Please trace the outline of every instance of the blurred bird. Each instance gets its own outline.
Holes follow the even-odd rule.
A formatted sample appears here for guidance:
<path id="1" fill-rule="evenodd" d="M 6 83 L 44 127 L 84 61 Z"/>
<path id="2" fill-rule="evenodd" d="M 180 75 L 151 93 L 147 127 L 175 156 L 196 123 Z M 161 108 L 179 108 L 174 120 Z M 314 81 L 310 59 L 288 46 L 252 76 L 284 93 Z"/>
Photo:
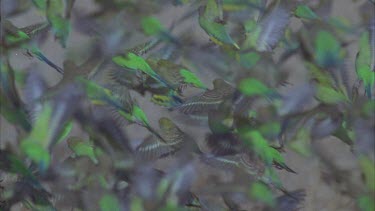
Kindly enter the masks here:
<path id="1" fill-rule="evenodd" d="M 275 107 L 271 105 L 263 106 L 251 105 L 251 98 L 248 99 L 244 100 L 246 102 L 239 102 L 235 101 L 232 106 L 232 100 L 227 100 L 220 105 L 217 110 L 210 110 L 208 118 L 208 122 L 211 132 L 207 135 L 205 140 L 210 152 L 217 156 L 234 155 L 244 153 L 251 153 L 251 148 L 245 146 L 241 138 L 240 134 L 249 130 L 249 128 L 259 130 L 267 140 L 278 140 L 281 133 L 278 125 L 273 123 L 279 121 L 280 118 Z M 284 163 L 274 161 L 273 163 L 275 168 L 284 169 L 293 173 L 297 173 Z M 241 112 L 238 111 L 238 107 L 245 106 L 239 104 L 245 103 L 248 107 Z M 249 115 L 250 111 L 256 112 L 256 116 Z"/>
<path id="2" fill-rule="evenodd" d="M 281 1 L 275 1 L 274 5 L 271 5 L 264 15 L 256 21 L 252 20 L 248 21 L 245 25 L 246 35 L 247 36 L 243 44 L 243 48 L 247 49 L 254 48 L 258 51 L 271 51 L 276 46 L 283 35 L 286 28 L 289 23 L 290 16 L 288 12 L 280 2 Z"/>
<path id="3" fill-rule="evenodd" d="M 75 118 L 80 124 L 84 125 L 84 130 L 89 133 L 92 140 L 106 151 L 109 155 L 117 157 L 117 152 L 120 151 L 122 156 L 130 156 L 133 151 L 131 147 L 128 139 L 125 133 L 115 120 L 104 111 L 99 108 L 94 110 L 89 106 L 81 106 L 75 114 Z"/>
<path id="4" fill-rule="evenodd" d="M 179 205 L 185 206 L 187 209 L 193 207 L 200 207 L 199 203 L 195 194 L 190 191 L 191 187 L 196 177 L 196 171 L 194 163 L 189 162 L 182 165 L 175 166 L 168 171 L 164 171 L 153 168 L 151 165 L 145 163 L 142 165 L 136 165 L 130 170 L 118 170 L 116 174 L 120 180 L 126 181 L 129 185 L 126 195 L 129 197 L 138 197 L 142 199 L 143 208 L 146 210 L 158 210 L 163 206 L 171 202 L 170 200 Z"/>
<path id="5" fill-rule="evenodd" d="M 45 63 L 54 69 L 61 74 L 63 73 L 62 68 L 58 66 L 50 60 L 42 53 L 40 49 L 34 46 L 35 41 L 39 46 L 46 41 L 46 37 L 50 28 L 50 24 L 46 22 L 40 23 L 35 24 L 21 28 L 16 27 L 13 23 L 6 19 L 2 22 L 1 33 L 6 35 L 2 36 L 1 43 L 1 49 L 4 51 L 10 50 L 17 47 L 26 48 L 25 56 L 26 55 L 31 57 L 35 56 L 41 61 Z"/>
<path id="6" fill-rule="evenodd" d="M 233 48 L 238 50 L 240 48 L 239 47 L 229 34 L 223 23 L 220 23 L 220 22 L 222 18 L 223 11 L 222 10 L 217 3 L 216 0 L 209 0 L 205 6 L 201 6 L 198 11 L 199 11 L 199 23 L 202 28 L 210 36 L 211 40 L 220 45 L 225 45 L 233 47 Z"/>
<path id="7" fill-rule="evenodd" d="M 90 75 L 93 75 L 103 61 L 102 60 L 100 51 L 96 49 L 93 52 L 90 56 L 86 61 L 79 65 L 78 65 L 73 61 L 68 59 L 64 61 L 63 66 L 64 71 L 63 73 L 63 77 L 59 83 L 52 88 L 52 90 L 57 90 L 67 84 L 73 82 L 76 78 L 80 76 L 85 78 L 89 78 Z"/>
<path id="8" fill-rule="evenodd" d="M 238 154 L 242 149 L 241 150 L 242 145 L 241 145 L 239 137 L 234 133 L 230 133 L 220 134 L 211 133 L 206 135 L 206 144 L 210 150 L 210 154 L 211 153 L 217 156 L 221 156 Z"/>
<path id="9" fill-rule="evenodd" d="M 2 18 L 4 17 L 9 18 L 13 16 L 16 16 L 25 12 L 29 9 L 30 9 L 31 3 L 30 1 L 26 0 L 3 0 L 2 3 Z"/>
<path id="10" fill-rule="evenodd" d="M 343 121 L 343 115 L 341 112 L 333 111 L 330 113 L 326 114 L 322 113 L 318 113 L 313 119 L 313 124 L 310 132 L 311 134 L 311 138 L 314 140 L 318 140 L 327 137 L 331 135 L 342 125 Z"/>
<path id="11" fill-rule="evenodd" d="M 187 81 L 185 77 L 184 76 L 183 71 L 185 72 L 189 72 L 186 67 L 182 66 L 184 65 L 175 64 L 169 60 L 161 59 L 160 60 L 148 59 L 147 61 L 148 63 L 155 72 L 160 76 L 171 86 L 173 90 L 182 95 L 182 91 L 188 86 L 190 86 L 198 88 L 205 88 L 203 84 L 202 83 L 198 84 Z M 147 86 L 154 87 L 158 85 L 158 84 L 152 85 L 154 84 L 151 84 L 157 82 L 151 78 L 147 78 L 151 80 L 151 81 L 146 80 L 146 82 Z M 169 92 L 165 91 L 164 94 Z M 156 82 L 151 82 L 154 81 Z"/>
<path id="12" fill-rule="evenodd" d="M 138 92 L 143 95 L 144 95 L 146 91 L 150 91 L 150 87 L 147 86 L 148 83 L 145 81 L 148 79 L 152 81 L 148 75 L 141 71 L 135 71 L 129 68 L 121 67 L 115 62 L 107 62 L 103 64 L 103 68 L 106 72 L 106 78 L 113 83 L 117 83 L 120 85 L 125 86 L 134 90 Z M 131 48 L 125 50 L 124 54 L 132 53 L 138 56 L 142 56 L 154 48 L 160 43 L 160 39 L 154 39 L 149 41 L 139 44 Z"/>
<path id="13" fill-rule="evenodd" d="M 139 73 L 135 73 L 131 71 L 129 71 L 117 65 L 112 62 L 105 62 L 102 67 L 102 68 L 105 73 L 105 80 L 108 81 L 112 84 L 116 84 L 119 86 L 123 86 L 133 90 L 143 95 L 148 91 L 147 87 L 145 87 L 144 80 L 145 82 L 145 78 L 144 74 Z"/>
<path id="14" fill-rule="evenodd" d="M 70 150 L 74 153 L 74 157 L 86 156 L 87 157 L 95 164 L 98 164 L 99 161 L 98 160 L 96 157 L 95 150 L 95 146 L 91 143 L 88 141 L 83 140 L 82 138 L 76 137 L 72 136 L 74 137 L 70 137 L 67 139 L 67 143 Z"/>
<path id="15" fill-rule="evenodd" d="M 235 211 L 244 211 L 244 209 L 241 209 L 241 206 L 246 203 L 249 199 L 249 198 L 247 194 L 242 192 L 225 192 L 221 194 L 224 202 L 225 204 L 230 210 Z"/>
<path id="16" fill-rule="evenodd" d="M 43 97 L 45 97 L 45 95 L 48 89 L 48 87 L 45 80 L 42 78 L 40 74 L 35 71 L 36 70 L 31 69 L 28 73 L 25 83 L 24 94 L 26 107 L 28 111 L 31 120 L 34 124 L 36 116 L 40 113 L 43 107 Z"/>
<path id="17" fill-rule="evenodd" d="M 154 136 L 149 137 L 142 143 L 137 147 L 136 152 L 142 158 L 148 160 L 153 160 L 164 157 L 174 155 L 179 152 L 179 155 L 193 152 L 197 153 L 201 153 L 200 149 L 193 139 L 185 133 L 174 123 L 169 119 L 164 117 L 159 119 L 159 127 L 161 131 L 161 135 L 162 139 Z"/>
<path id="18" fill-rule="evenodd" d="M 373 18 L 369 24 L 368 29 L 364 32 L 362 34 L 360 38 L 359 45 L 359 51 L 356 56 L 355 67 L 358 79 L 363 82 L 364 87 L 366 95 L 371 99 L 374 91 L 375 77 L 375 72 L 374 74 L 375 68 L 375 18 Z"/>
<path id="19" fill-rule="evenodd" d="M 52 195 L 45 189 L 37 178 L 36 174 L 38 174 L 34 170 L 24 164 L 24 162 L 18 158 L 15 154 L 7 150 L 0 150 L 0 168 L 2 172 L 8 172 L 13 174 L 17 176 L 17 180 L 14 183 L 12 189 L 13 190 L 5 201 L 2 207 L 5 210 L 9 210 L 15 204 L 29 200 L 36 205 L 50 206 L 48 207 L 52 208 L 53 206 L 51 201 Z"/>
<path id="20" fill-rule="evenodd" d="M 42 38 L 45 38 L 46 34 L 50 28 L 50 26 L 48 22 L 39 23 L 31 25 L 21 28 L 16 27 L 12 22 L 6 19 L 2 21 L 1 33 L 6 36 L 2 36 L 1 45 L 2 49 L 4 46 L 6 50 L 8 48 L 18 47 L 22 44 L 24 44 L 31 41 L 35 41 L 36 40 L 38 42 L 42 42 L 46 41 Z"/>
<path id="21" fill-rule="evenodd" d="M 244 153 L 247 154 L 251 154 L 253 153 L 249 147 L 244 145 L 239 136 L 235 133 L 228 133 L 224 134 L 211 134 L 207 135 L 206 139 L 206 143 L 212 154 L 219 157 L 223 156 L 227 156 L 240 155 Z M 297 173 L 292 169 L 285 163 L 281 163 L 275 160 L 273 162 L 273 166 L 279 169 L 282 169 L 292 173 Z"/>
<path id="22" fill-rule="evenodd" d="M 61 90 L 65 90 L 57 93 L 50 101 L 52 108 L 52 114 L 49 125 L 49 130 L 54 131 L 53 135 L 51 137 L 52 142 L 49 144 L 50 149 L 58 142 L 58 138 L 64 127 L 66 123 L 73 119 L 76 113 L 80 111 L 82 106 L 84 95 L 83 91 L 79 85 L 72 83 L 74 84 L 68 84 Z"/>
<path id="23" fill-rule="evenodd" d="M 129 90 L 127 86 L 121 86 L 117 84 L 105 84 L 104 86 L 110 91 L 111 97 L 114 102 L 116 105 L 109 103 L 109 105 L 105 104 L 106 105 L 97 105 L 97 107 L 99 107 L 103 108 L 103 112 L 106 109 L 111 117 L 121 126 L 125 126 L 131 123 L 128 119 L 123 116 L 124 112 L 128 114 L 130 114 L 134 105 L 136 105 L 135 101 L 132 97 Z"/>
<path id="24" fill-rule="evenodd" d="M 213 109 L 208 111 L 208 125 L 210 129 L 213 134 L 226 134 L 234 130 L 234 118 L 236 118 L 234 115 L 233 108 L 235 103 L 231 98 L 227 98 L 229 99 L 226 99 L 219 105 L 217 109 Z"/>
<path id="25" fill-rule="evenodd" d="M 74 83 L 66 84 L 62 89 L 52 93 L 48 93 L 46 82 L 35 70 L 30 70 L 27 75 L 24 94 L 25 104 L 28 114 L 33 126 L 37 123 L 37 119 L 47 108 L 51 108 L 51 115 L 47 118 L 49 127 L 48 130 L 49 136 L 48 140 L 45 140 L 48 144 L 49 149 L 55 145 L 61 132 L 67 123 L 74 118 L 74 113 L 80 109 L 84 93 L 80 86 Z"/>
<path id="26" fill-rule="evenodd" d="M 323 86 L 336 90 L 347 96 L 352 90 L 350 79 L 350 74 L 348 62 L 349 60 L 347 50 L 345 46 L 349 45 L 351 41 L 347 41 L 346 38 L 334 30 L 338 27 L 325 23 L 317 22 L 312 22 L 298 32 L 298 37 L 300 45 L 301 54 L 306 61 L 305 66 L 308 68 L 313 80 L 317 81 L 317 85 L 318 91 Z"/>
<path id="27" fill-rule="evenodd" d="M 259 157 L 252 153 L 240 153 L 240 154 L 220 156 L 216 156 L 208 154 L 205 154 L 200 157 L 203 162 L 211 166 L 218 168 L 230 170 L 241 170 L 242 172 L 255 177 L 259 177 L 259 178 L 264 174 L 265 170 L 265 165 L 263 161 L 261 161 Z"/>
<path id="28" fill-rule="evenodd" d="M 16 87 L 15 74 L 14 70 L 10 65 L 8 60 L 1 60 L 0 82 L 0 105 L 1 107 L 0 112 L 4 118 L 6 118 L 9 122 L 14 123 L 16 127 L 20 127 L 27 131 L 31 131 L 31 124 L 27 114 L 27 108 L 25 108 L 25 103 L 21 100 L 20 95 Z"/>
<path id="29" fill-rule="evenodd" d="M 221 156 L 217 156 L 206 154 L 200 156 L 201 161 L 208 165 L 219 169 L 226 170 L 233 172 L 236 178 L 234 182 L 243 182 L 249 180 L 249 175 L 252 181 L 258 181 L 263 183 L 267 185 L 271 188 L 276 189 L 284 193 L 288 194 L 288 192 L 282 185 L 279 181 L 274 180 L 271 176 L 266 174 L 267 171 L 269 171 L 263 160 L 253 153 L 249 152 L 240 153 L 240 154 Z"/>
<path id="30" fill-rule="evenodd" d="M 298 211 L 303 209 L 303 203 L 305 199 L 306 195 L 305 191 L 303 189 L 300 189 L 293 191 L 288 194 L 283 194 L 283 195 L 276 198 L 276 206 L 273 208 L 267 207 L 262 210 L 265 211 Z"/>

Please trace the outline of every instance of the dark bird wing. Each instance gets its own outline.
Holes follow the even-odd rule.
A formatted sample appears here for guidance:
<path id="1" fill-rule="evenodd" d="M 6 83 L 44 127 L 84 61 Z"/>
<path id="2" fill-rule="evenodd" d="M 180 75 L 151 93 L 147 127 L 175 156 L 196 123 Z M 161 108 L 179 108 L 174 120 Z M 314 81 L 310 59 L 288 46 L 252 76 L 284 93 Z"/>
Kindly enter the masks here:
<path id="1" fill-rule="evenodd" d="M 154 160 L 171 155 L 171 154 L 174 150 L 171 146 L 175 143 L 167 144 L 166 144 L 158 140 L 158 138 L 154 136 L 149 136 L 137 147 L 135 153 L 138 159 L 149 161 Z"/>
<path id="2" fill-rule="evenodd" d="M 215 168 L 229 170 L 233 171 L 238 169 L 240 167 L 239 163 L 240 161 L 240 157 L 236 155 L 221 156 L 219 157 L 213 155 L 209 155 L 205 154 L 205 155 L 200 156 L 200 160 L 206 164 Z"/>
<path id="3" fill-rule="evenodd" d="M 190 115 L 207 115 L 207 114 L 210 110 L 217 109 L 219 105 L 223 102 L 223 95 L 219 92 L 215 90 L 209 90 L 197 96 L 195 96 L 187 100 L 182 104 L 177 107 L 177 110 L 181 112 L 182 113 Z"/>

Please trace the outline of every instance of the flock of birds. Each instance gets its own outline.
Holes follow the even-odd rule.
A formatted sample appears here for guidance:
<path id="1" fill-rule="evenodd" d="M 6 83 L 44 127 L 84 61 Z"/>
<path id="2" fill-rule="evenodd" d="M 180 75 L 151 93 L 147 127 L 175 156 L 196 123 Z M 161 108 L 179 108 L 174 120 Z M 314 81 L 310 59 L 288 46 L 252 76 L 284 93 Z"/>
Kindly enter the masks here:
<path id="1" fill-rule="evenodd" d="M 184 22 L 197 12 L 199 25 L 213 42 L 203 48 L 185 36 L 178 40 L 169 30 L 158 28 L 150 31 L 156 38 L 126 50 L 120 44 L 127 35 L 115 28 L 112 34 L 106 31 L 107 25 L 95 22 L 101 17 L 108 22 L 110 14 L 118 12 L 115 1 L 98 1 L 102 10 L 77 20 L 82 33 L 92 34 L 94 28 L 97 39 L 87 60 L 79 65 L 67 58 L 61 67 L 57 66 L 35 46 L 26 44 L 30 42 L 43 43 L 54 21 L 18 28 L 8 20 L 2 20 L 2 31 L 6 35 L 1 44 L 5 55 L 20 47 L 26 49 L 26 55 L 38 58 L 63 76 L 57 85 L 48 86 L 44 78 L 33 68 L 23 75 L 13 70 L 8 59 L 2 57 L 2 81 L 1 98 L 5 111 L 12 115 L 11 119 L 23 141 L 20 145 L 24 153 L 34 162 L 28 165 L 14 156 L 10 146 L 0 151 L 0 169 L 20 175 L 15 194 L 5 202 L 6 209 L 28 197 L 35 204 L 50 205 L 53 193 L 49 193 L 39 180 L 62 182 L 61 189 L 70 189 L 64 194 L 72 194 L 72 201 L 87 197 L 89 202 L 72 202 L 72 207 L 91 207 L 97 196 L 85 196 L 90 193 L 108 192 L 124 210 L 173 210 L 177 209 L 220 210 L 275 210 L 286 211 L 301 210 L 306 193 L 303 189 L 287 190 L 277 176 L 277 169 L 293 174 L 298 173 L 286 163 L 282 155 L 287 141 L 294 138 L 303 127 L 309 128 L 312 140 L 328 136 L 343 126 L 344 118 L 351 119 L 356 114 L 345 116 L 344 112 L 355 107 L 348 107 L 342 95 L 355 100 L 361 105 L 365 103 L 364 96 L 358 96 L 361 91 L 358 87 L 350 88 L 340 49 L 349 43 L 342 42 L 332 47 L 339 50 L 322 48 L 316 50 L 308 32 L 314 28 L 333 30 L 334 26 L 320 18 L 311 10 L 295 16 L 305 20 L 306 27 L 294 34 L 286 33 L 291 17 L 290 12 L 295 5 L 279 2 L 243 3 L 256 14 L 239 30 L 244 33 L 229 34 L 224 26 L 228 17 L 224 14 L 221 1 L 209 0 L 179 21 Z M 181 122 L 185 119 L 207 123 L 209 131 L 202 140 L 195 140 L 194 134 L 189 134 L 169 117 L 158 118 L 158 129 L 154 128 L 134 96 L 150 97 L 150 101 L 167 111 L 179 114 Z M 312 73 L 311 81 L 297 89 L 298 93 L 279 93 L 276 88 L 287 85 L 287 74 L 277 69 L 280 65 L 299 52 Z M 77 123 L 90 140 L 79 137 L 65 137 L 68 146 L 75 156 L 59 161 L 37 157 L 29 150 L 35 137 L 45 137 L 45 141 L 40 143 L 48 153 L 53 155 L 55 145 L 61 142 L 61 134 L 70 128 L 73 121 Z M 206 56 L 198 50 L 215 56 L 214 62 L 200 58 L 199 62 L 214 69 L 222 62 L 233 60 L 242 67 L 229 65 L 217 69 L 224 69 L 229 76 L 212 79 L 212 88 L 202 82 L 188 67 L 192 68 L 189 62 L 177 62 Z M 134 124 L 147 130 L 148 136 L 134 147 L 123 128 Z M 281 41 L 285 50 L 277 60 L 271 54 Z M 195 187 L 203 177 L 202 166 L 211 174 L 199 187 Z M 64 17 L 69 20 L 74 1 L 67 1 L 71 7 Z M 315 36 L 331 39 L 328 33 L 322 31 Z M 224 181 L 217 176 L 218 172 L 230 174 Z M 341 137 L 353 146 L 351 138 L 339 133 Z M 364 92 L 371 98 L 371 88 L 364 86 Z M 23 86 L 21 98 L 17 87 L 20 80 Z M 73 178 L 69 186 L 64 187 L 67 178 Z M 322 1 L 322 12 L 329 3 Z M 230 18 L 239 20 L 244 13 Z M 61 41 L 65 36 L 54 34 Z M 237 86 L 228 81 L 239 81 Z M 194 94 L 187 94 L 187 90 L 193 90 Z M 44 128 L 48 126 L 48 132 L 41 132 Z M 85 156 L 88 160 L 77 162 Z M 103 180 L 102 184 L 91 184 Z"/>

